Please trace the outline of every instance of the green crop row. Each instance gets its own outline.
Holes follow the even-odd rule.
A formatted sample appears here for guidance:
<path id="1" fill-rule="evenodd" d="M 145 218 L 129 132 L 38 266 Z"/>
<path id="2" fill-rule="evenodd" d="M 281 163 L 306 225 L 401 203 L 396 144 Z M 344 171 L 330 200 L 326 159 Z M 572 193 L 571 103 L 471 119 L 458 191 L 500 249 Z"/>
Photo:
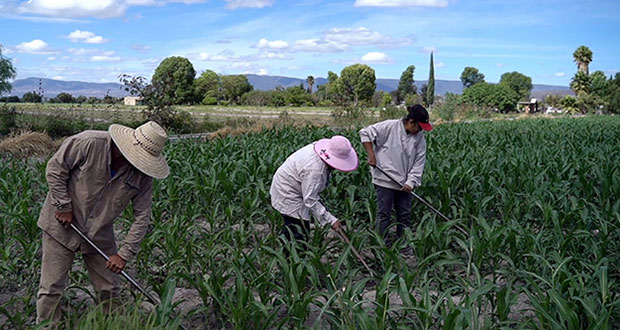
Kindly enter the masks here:
<path id="1" fill-rule="evenodd" d="M 175 287 L 194 293 L 180 304 L 194 303 L 178 317 L 186 326 L 203 328 L 270 329 L 274 328 L 423 329 L 486 329 L 509 328 L 538 329 L 611 329 L 620 327 L 620 117 L 590 117 L 450 124 L 438 125 L 428 136 L 427 162 L 422 186 L 416 190 L 451 219 L 448 223 L 414 201 L 413 227 L 396 246 L 387 247 L 375 231 L 375 193 L 356 130 L 338 131 L 351 139 L 361 159 L 359 170 L 349 173 L 335 173 L 322 197 L 328 208 L 344 221 L 353 246 L 345 244 L 326 228 L 313 230 L 309 250 L 286 257 L 278 237 L 282 219 L 270 206 L 269 187 L 273 173 L 289 154 L 310 142 L 336 134 L 327 128 L 278 127 L 255 133 L 203 142 L 185 140 L 169 144 L 165 150 L 172 173 L 167 179 L 155 182 L 152 227 L 128 272 L 163 297 L 170 297 L 170 279 L 176 279 Z M 44 177 L 45 164 L 9 159 L 0 162 L 0 292 L 15 293 L 0 304 L 0 320 L 7 329 L 32 324 L 38 279 L 40 233 L 35 224 L 47 188 Z M 109 328 L 122 328 L 121 316 L 130 321 L 142 312 L 148 328 L 176 328 L 169 312 L 131 310 L 110 320 L 79 299 L 90 288 L 84 267 L 75 267 L 65 301 L 67 324 L 95 324 L 99 318 Z M 130 227 L 133 217 L 129 208 L 116 227 L 122 237 Z M 375 274 L 369 274 L 352 253 L 352 246 L 362 253 Z M 412 248 L 411 255 L 398 252 L 404 245 Z"/>

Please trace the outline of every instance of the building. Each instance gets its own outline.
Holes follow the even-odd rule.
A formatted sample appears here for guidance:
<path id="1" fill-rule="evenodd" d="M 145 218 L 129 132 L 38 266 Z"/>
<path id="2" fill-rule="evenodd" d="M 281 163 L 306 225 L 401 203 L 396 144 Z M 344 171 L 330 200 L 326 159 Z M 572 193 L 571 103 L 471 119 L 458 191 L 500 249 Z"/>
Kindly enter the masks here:
<path id="1" fill-rule="evenodd" d="M 537 112 L 539 111 L 538 106 L 538 102 L 536 98 L 532 98 L 530 101 L 518 102 L 518 108 L 520 109 L 524 109 L 525 113 L 528 114 L 532 113 Z"/>
<path id="2" fill-rule="evenodd" d="M 142 105 L 142 101 L 143 99 L 142 97 L 132 96 L 125 96 L 124 99 L 124 105 L 134 105 L 132 106 L 138 105 Z"/>

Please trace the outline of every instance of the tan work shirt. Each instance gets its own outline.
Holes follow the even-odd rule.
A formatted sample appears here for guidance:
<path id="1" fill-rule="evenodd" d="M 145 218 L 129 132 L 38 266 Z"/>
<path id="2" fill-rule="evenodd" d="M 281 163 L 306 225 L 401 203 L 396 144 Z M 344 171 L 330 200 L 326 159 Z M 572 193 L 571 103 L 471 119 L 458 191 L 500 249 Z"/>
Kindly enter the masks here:
<path id="1" fill-rule="evenodd" d="M 72 210 L 74 215 L 73 223 L 84 232 L 104 251 L 117 250 L 113 227 L 113 222 L 132 201 L 135 220 L 130 229 L 118 253 L 124 260 L 130 260 L 138 252 L 140 243 L 147 231 L 150 219 L 152 200 L 152 178 L 141 172 L 129 164 L 122 167 L 111 177 L 111 149 L 112 141 L 108 131 L 85 131 L 66 139 L 47 164 L 46 173 L 49 190 L 38 220 L 39 227 L 67 248 L 76 251 L 82 243 L 82 249 L 91 250 L 72 229 L 65 229 L 55 218 L 55 212 Z"/>

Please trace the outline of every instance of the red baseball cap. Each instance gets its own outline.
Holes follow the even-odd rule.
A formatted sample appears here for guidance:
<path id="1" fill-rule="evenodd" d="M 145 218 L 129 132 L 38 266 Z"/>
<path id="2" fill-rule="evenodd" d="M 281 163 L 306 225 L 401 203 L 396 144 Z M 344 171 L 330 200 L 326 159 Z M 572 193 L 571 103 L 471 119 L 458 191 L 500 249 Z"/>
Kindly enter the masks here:
<path id="1" fill-rule="evenodd" d="M 427 131 L 431 131 L 433 127 L 432 126 L 429 121 L 429 116 L 427 111 L 421 104 L 418 104 L 411 106 L 407 109 L 409 113 L 408 118 L 413 119 L 418 123 L 423 130 Z"/>

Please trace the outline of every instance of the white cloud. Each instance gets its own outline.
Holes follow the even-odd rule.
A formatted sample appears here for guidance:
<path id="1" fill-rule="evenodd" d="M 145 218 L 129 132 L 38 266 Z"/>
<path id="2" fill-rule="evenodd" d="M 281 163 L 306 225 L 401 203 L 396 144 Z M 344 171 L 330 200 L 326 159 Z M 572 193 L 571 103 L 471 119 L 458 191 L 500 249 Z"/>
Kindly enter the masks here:
<path id="1" fill-rule="evenodd" d="M 445 7 L 449 4 L 449 0 L 356 0 L 354 5 L 357 7 L 369 6 L 370 7 Z"/>
<path id="2" fill-rule="evenodd" d="M 52 61 L 56 60 L 56 57 L 52 56 L 48 57 L 47 58 L 48 61 Z"/>
<path id="3" fill-rule="evenodd" d="M 131 48 L 136 51 L 143 53 L 149 52 L 151 48 L 149 46 L 140 44 L 134 44 L 130 46 L 132 47 Z"/>
<path id="4" fill-rule="evenodd" d="M 97 55 L 90 57 L 90 59 L 94 62 L 111 62 L 120 61 L 120 57 L 116 56 Z"/>
<path id="5" fill-rule="evenodd" d="M 379 52 L 370 52 L 361 57 L 361 62 L 367 63 L 382 64 L 390 63 L 391 61 L 387 54 Z"/>
<path id="6" fill-rule="evenodd" d="M 304 39 L 296 41 L 291 50 L 297 52 L 307 52 L 326 53 L 330 53 L 341 52 L 347 49 L 347 45 L 337 43 L 318 39 Z"/>
<path id="7" fill-rule="evenodd" d="M 58 76 L 53 76 L 52 79 L 55 80 L 65 80 L 65 77 L 64 76 L 56 75 Z"/>
<path id="8" fill-rule="evenodd" d="M 426 46 L 428 47 L 424 47 L 419 51 L 422 53 L 428 54 L 436 52 L 436 48 L 432 46 Z"/>
<path id="9" fill-rule="evenodd" d="M 555 76 L 558 77 L 565 77 L 566 75 L 566 73 L 562 72 L 559 72 L 555 73 Z"/>
<path id="10" fill-rule="evenodd" d="M 411 44 L 413 42 L 411 38 L 397 39 L 383 35 L 380 33 L 364 27 L 360 27 L 355 29 L 347 28 L 333 28 L 323 32 L 323 39 L 329 42 L 346 45 L 374 45 L 383 48 L 392 48 Z"/>
<path id="11" fill-rule="evenodd" d="M 502 68 L 505 67 L 505 64 L 501 63 L 497 63 L 496 65 L 498 68 Z"/>
<path id="12" fill-rule="evenodd" d="M 72 32 L 66 37 L 69 39 L 73 42 L 82 42 L 92 44 L 99 44 L 107 42 L 108 40 L 100 36 L 96 35 L 93 32 L 87 31 L 76 30 Z"/>
<path id="13" fill-rule="evenodd" d="M 111 18 L 123 16 L 127 9 L 134 6 L 160 6 L 173 2 L 189 4 L 201 3 L 207 0 L 96 0 L 30 0 L 23 2 L 15 8 L 9 8 L 13 11 L 18 14 L 50 16 L 60 18 L 96 17 L 99 18 Z"/>
<path id="14" fill-rule="evenodd" d="M 261 38 L 258 43 L 252 46 L 253 48 L 264 49 L 272 49 L 279 50 L 284 49 L 289 47 L 288 43 L 282 40 L 269 41 L 265 38 Z"/>
<path id="15" fill-rule="evenodd" d="M 49 48 L 47 43 L 39 39 L 36 39 L 29 42 L 23 42 L 19 44 L 14 49 L 18 52 L 32 54 L 52 54 L 56 52 Z"/>
<path id="16" fill-rule="evenodd" d="M 261 8 L 273 5 L 274 1 L 272 0 L 226 0 L 228 9 L 249 8 Z"/>
<path id="17" fill-rule="evenodd" d="M 440 68 L 445 66 L 444 62 L 440 62 L 442 61 L 438 62 L 435 64 L 435 67 Z"/>

